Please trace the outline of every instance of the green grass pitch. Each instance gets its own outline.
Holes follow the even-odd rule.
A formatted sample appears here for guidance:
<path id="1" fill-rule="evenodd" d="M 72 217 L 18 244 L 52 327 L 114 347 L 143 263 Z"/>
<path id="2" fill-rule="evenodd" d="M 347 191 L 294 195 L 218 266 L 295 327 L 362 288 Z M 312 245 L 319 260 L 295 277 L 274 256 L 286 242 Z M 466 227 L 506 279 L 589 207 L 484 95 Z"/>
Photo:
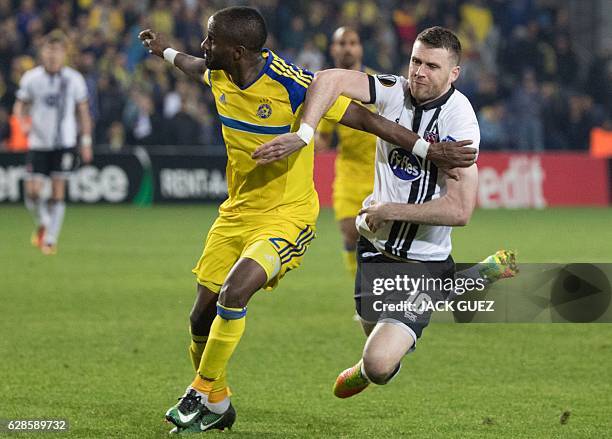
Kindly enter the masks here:
<path id="1" fill-rule="evenodd" d="M 374 388 L 346 401 L 334 398 L 330 388 L 338 373 L 358 360 L 365 339 L 353 319 L 352 281 L 342 268 L 339 233 L 330 210 L 323 210 L 318 225 L 318 235 L 299 270 L 288 274 L 274 293 L 259 292 L 250 304 L 246 332 L 230 364 L 229 376 L 239 417 L 229 437 L 301 437 L 530 438 L 553 437 L 581 438 L 606 437 L 612 433 L 612 326 L 556 324 L 433 324 L 425 331 L 417 352 L 406 357 L 401 375 L 388 386 Z M 69 207 L 58 256 L 44 257 L 28 244 L 32 221 L 22 206 L 0 207 L 0 418 L 68 418 L 71 432 L 57 437 L 147 438 L 165 436 L 170 427 L 162 421 L 165 410 L 176 401 L 193 376 L 186 350 L 188 317 L 196 285 L 190 270 L 200 254 L 204 237 L 215 216 L 215 208 L 204 206 L 136 208 L 132 207 Z M 454 256 L 457 261 L 476 261 L 501 247 L 518 249 L 521 262 L 612 262 L 612 209 L 551 209 L 540 211 L 477 211 L 468 227 L 454 231 Z M 564 411 L 572 413 L 564 426 L 558 420 Z M 40 434 L 21 434 L 13 437 L 40 437 Z"/>

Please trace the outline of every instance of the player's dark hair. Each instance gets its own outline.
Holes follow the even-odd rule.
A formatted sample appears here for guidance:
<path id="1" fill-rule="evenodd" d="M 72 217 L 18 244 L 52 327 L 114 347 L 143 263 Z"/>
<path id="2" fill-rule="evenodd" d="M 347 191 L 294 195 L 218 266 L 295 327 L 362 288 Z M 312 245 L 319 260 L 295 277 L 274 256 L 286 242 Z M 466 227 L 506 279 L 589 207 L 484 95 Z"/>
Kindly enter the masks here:
<path id="1" fill-rule="evenodd" d="M 46 44 L 53 44 L 58 43 L 66 46 L 68 42 L 68 39 L 66 35 L 63 31 L 59 29 L 55 29 L 50 32 L 44 36 L 43 43 Z"/>
<path id="2" fill-rule="evenodd" d="M 460 41 L 452 31 L 446 28 L 437 26 L 424 29 L 415 39 L 432 48 L 441 48 L 446 49 L 455 54 L 457 66 L 460 63 L 462 50 Z"/>
<path id="3" fill-rule="evenodd" d="M 244 46 L 247 50 L 258 52 L 263 48 L 267 39 L 267 29 L 265 21 L 262 15 L 255 9 L 250 7 L 236 6 L 219 10 L 214 15 L 215 25 L 221 30 L 222 38 L 230 40 L 233 43 Z"/>

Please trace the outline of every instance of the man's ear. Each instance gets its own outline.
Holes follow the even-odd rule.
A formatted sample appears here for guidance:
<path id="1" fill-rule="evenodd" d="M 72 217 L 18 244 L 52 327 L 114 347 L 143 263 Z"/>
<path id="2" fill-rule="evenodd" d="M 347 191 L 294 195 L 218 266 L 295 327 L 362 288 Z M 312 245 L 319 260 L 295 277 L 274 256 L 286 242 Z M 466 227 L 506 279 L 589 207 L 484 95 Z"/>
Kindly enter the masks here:
<path id="1" fill-rule="evenodd" d="M 457 65 L 451 69 L 450 80 L 451 83 L 455 82 L 459 76 L 461 69 L 461 67 Z"/>
<path id="2" fill-rule="evenodd" d="M 233 57 L 234 61 L 237 61 L 243 57 L 246 52 L 246 48 L 244 46 L 240 45 L 239 46 L 235 46 L 233 52 Z"/>

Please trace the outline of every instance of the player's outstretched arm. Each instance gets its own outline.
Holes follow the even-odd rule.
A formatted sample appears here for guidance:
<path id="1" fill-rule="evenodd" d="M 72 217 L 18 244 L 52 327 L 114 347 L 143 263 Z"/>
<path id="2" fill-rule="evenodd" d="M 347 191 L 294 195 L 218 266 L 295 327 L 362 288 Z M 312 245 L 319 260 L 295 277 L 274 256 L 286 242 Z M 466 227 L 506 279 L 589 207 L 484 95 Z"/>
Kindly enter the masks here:
<path id="1" fill-rule="evenodd" d="M 440 198 L 421 204 L 385 203 L 378 203 L 361 209 L 360 214 L 365 214 L 368 227 L 374 232 L 388 221 L 404 221 L 419 224 L 450 226 L 465 226 L 469 221 L 476 204 L 478 180 L 477 165 L 471 167 L 458 169 L 458 177 L 457 181 L 447 180 L 447 192 Z"/>
<path id="2" fill-rule="evenodd" d="M 340 123 L 355 129 L 372 133 L 384 140 L 412 152 L 417 141 L 426 142 L 419 135 L 398 124 L 379 115 L 356 103 L 351 103 L 347 109 Z M 462 141 L 442 142 L 426 145 L 426 158 L 434 163 L 438 168 L 445 169 L 460 167 L 469 167 L 475 162 L 477 149 L 465 147 L 473 143 L 470 139 Z M 457 172 L 446 172 L 453 180 L 458 177 Z"/>
<path id="3" fill-rule="evenodd" d="M 150 29 L 145 29 L 139 33 L 139 37 L 142 42 L 143 46 L 149 50 L 149 52 L 172 63 L 187 75 L 198 82 L 202 81 L 202 76 L 206 70 L 205 60 L 202 58 L 195 57 L 172 49 L 166 39 L 160 34 Z M 165 54 L 166 48 L 170 50 Z"/>
<path id="4" fill-rule="evenodd" d="M 304 104 L 302 122 L 299 132 L 282 135 L 264 144 L 254 152 L 253 157 L 260 165 L 284 158 L 308 144 L 315 128 L 323 116 L 340 95 L 363 102 L 371 101 L 370 82 L 366 73 L 356 71 L 339 69 L 331 69 L 318 72 L 309 87 Z M 465 147 L 471 144 L 471 140 L 430 144 L 415 133 L 355 103 L 351 103 L 340 122 L 347 126 L 374 134 L 386 141 L 393 143 L 432 161 L 452 178 L 456 179 L 458 175 L 456 171 L 450 171 L 451 168 L 472 166 L 476 158 L 476 149 Z"/>

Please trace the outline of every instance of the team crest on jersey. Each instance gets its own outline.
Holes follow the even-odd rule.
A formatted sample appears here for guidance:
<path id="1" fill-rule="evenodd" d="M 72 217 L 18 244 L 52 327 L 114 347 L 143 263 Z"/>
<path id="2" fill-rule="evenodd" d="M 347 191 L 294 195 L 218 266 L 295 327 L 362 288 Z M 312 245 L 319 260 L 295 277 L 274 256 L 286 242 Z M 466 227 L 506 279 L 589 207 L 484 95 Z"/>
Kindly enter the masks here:
<path id="1" fill-rule="evenodd" d="M 430 143 L 438 143 L 439 141 L 439 135 L 437 132 L 429 131 L 425 131 L 423 137 L 423 139 Z"/>
<path id="2" fill-rule="evenodd" d="M 272 109 L 270 105 L 271 101 L 267 99 L 264 99 L 260 101 L 261 103 L 258 108 L 257 112 L 257 116 L 263 119 L 266 119 L 270 117 L 272 113 Z"/>
<path id="3" fill-rule="evenodd" d="M 376 76 L 379 81 L 383 86 L 387 87 L 391 87 L 396 84 L 397 80 L 395 76 L 387 74 L 378 74 Z"/>
<path id="4" fill-rule="evenodd" d="M 225 93 L 222 93 L 219 99 L 219 100 L 221 104 L 225 104 L 226 102 L 226 97 Z"/>
<path id="5" fill-rule="evenodd" d="M 44 100 L 46 105 L 50 107 L 57 107 L 59 102 L 59 94 L 49 94 L 45 96 Z"/>
<path id="6" fill-rule="evenodd" d="M 388 154 L 388 164 L 394 175 L 402 180 L 409 181 L 417 180 L 422 177 L 423 171 L 419 159 L 411 153 L 401 148 L 395 148 Z"/>

